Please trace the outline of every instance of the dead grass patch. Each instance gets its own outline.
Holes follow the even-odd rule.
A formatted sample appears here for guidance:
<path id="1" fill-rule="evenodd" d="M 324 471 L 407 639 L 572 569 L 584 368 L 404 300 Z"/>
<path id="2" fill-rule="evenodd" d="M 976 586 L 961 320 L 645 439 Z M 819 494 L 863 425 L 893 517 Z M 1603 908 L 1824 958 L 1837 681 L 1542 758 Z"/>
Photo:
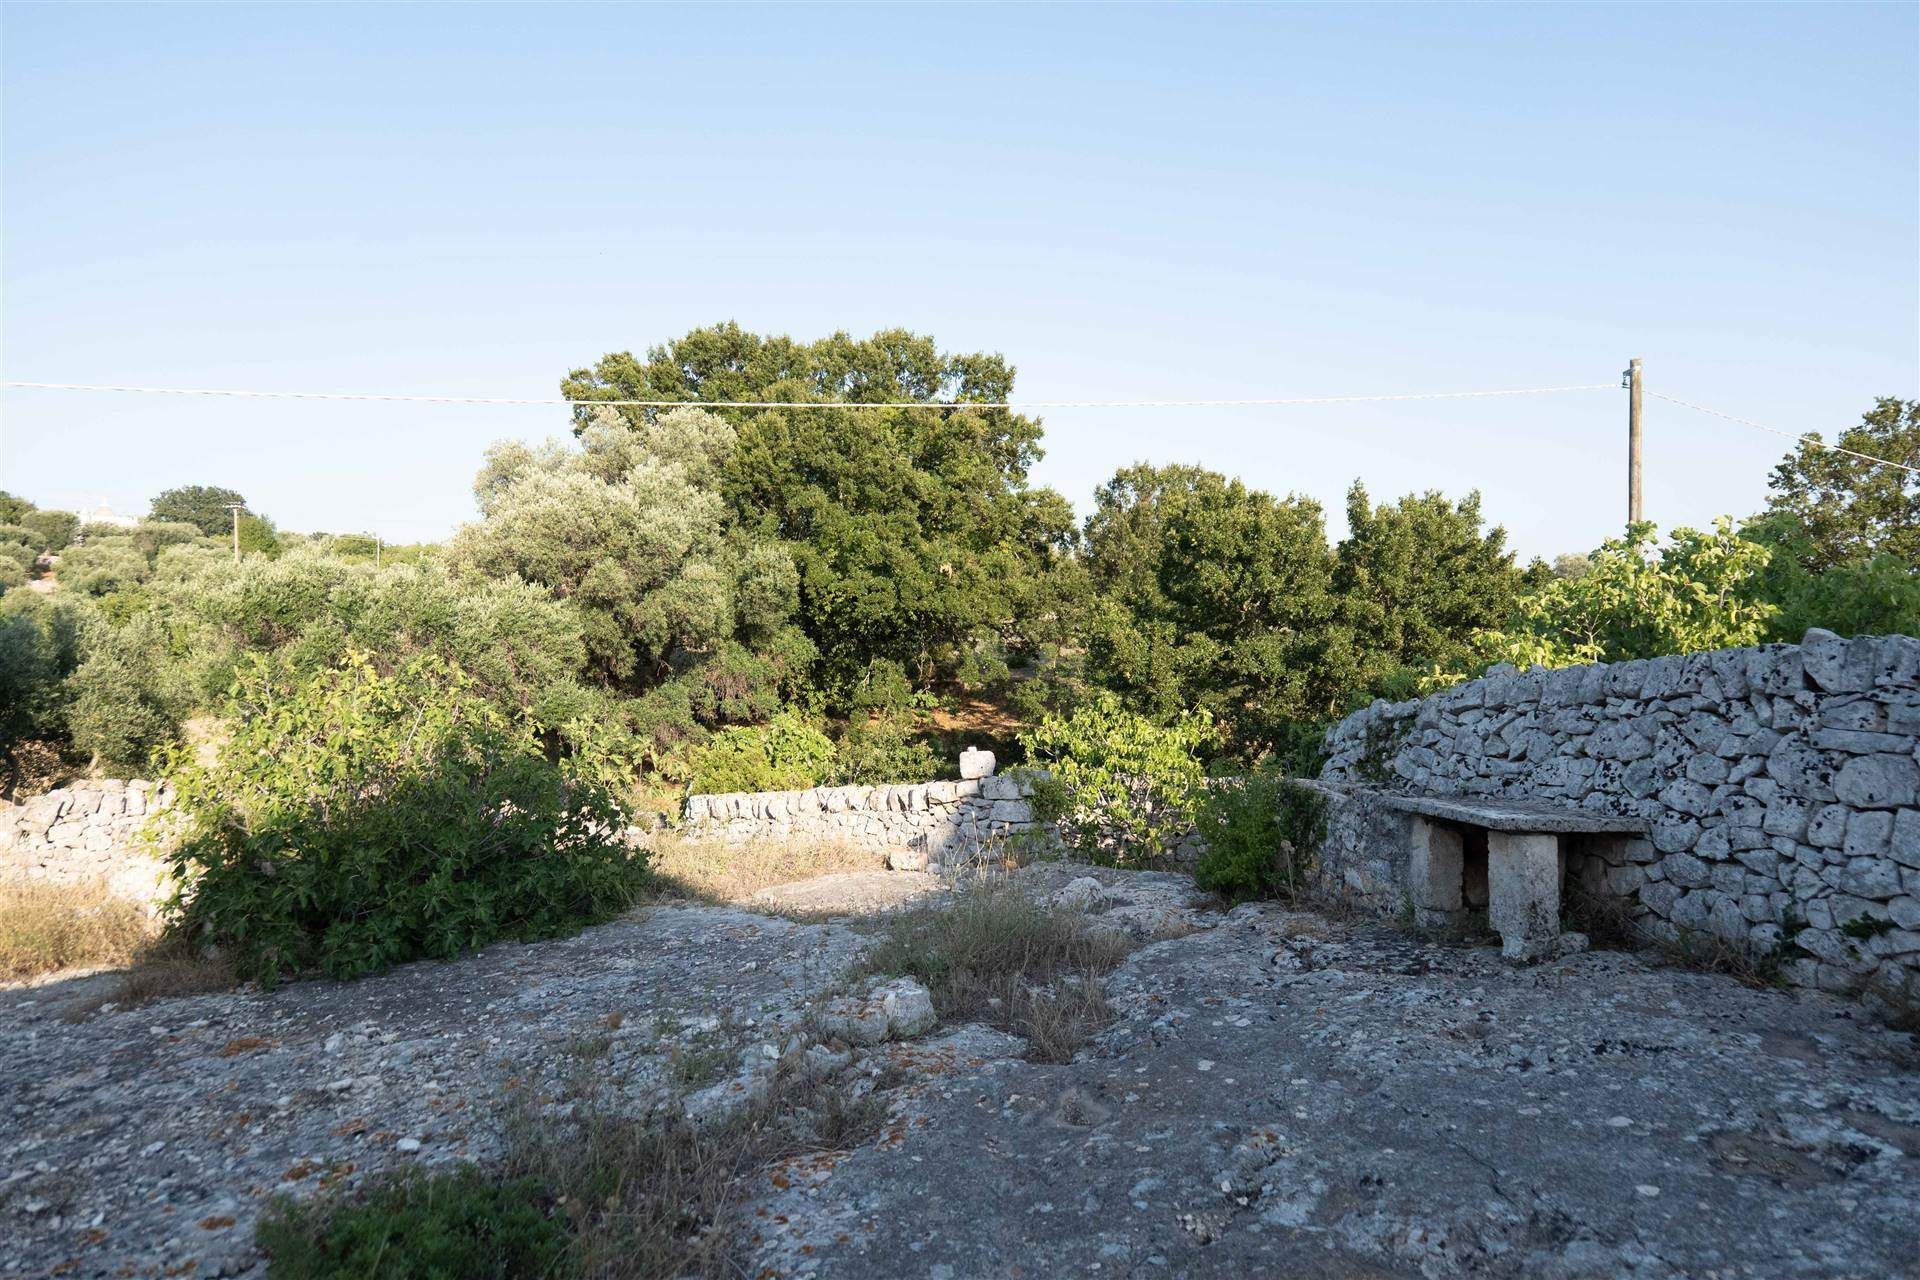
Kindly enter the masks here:
<path id="1" fill-rule="evenodd" d="M 137 955 L 133 964 L 123 976 L 114 1000 L 123 1007 L 135 1007 L 158 999 L 192 995 L 233 989 L 240 981 L 230 962 L 224 956 L 207 954 L 170 935 L 163 935 Z"/>
<path id="2" fill-rule="evenodd" d="M 1781 965 L 1794 954 L 1790 937 L 1779 951 L 1762 951 L 1744 941 L 1731 941 L 1705 931 L 1681 929 L 1673 939 L 1658 938 L 1641 928 L 1628 899 L 1593 893 L 1569 885 L 1563 896 L 1563 918 L 1566 928 L 1586 934 L 1592 947 L 1603 949 L 1652 951 L 1673 968 L 1725 975 L 1754 988 L 1777 988 L 1786 984 Z"/>
<path id="3" fill-rule="evenodd" d="M 21 981 L 69 969 L 114 967 L 128 964 L 156 936 L 157 926 L 145 907 L 113 894 L 104 880 L 65 884 L 26 878 L 0 880 L 0 980 Z"/>
<path id="4" fill-rule="evenodd" d="M 763 1176 L 776 1188 L 786 1188 L 810 1166 L 831 1161 L 877 1135 L 886 1119 L 886 1103 L 870 1095 L 856 1099 L 840 1084 L 809 1082 L 785 1073 L 776 1079 L 766 1099 L 719 1125 L 699 1129 L 678 1116 L 635 1117 L 621 1112 L 613 1099 L 587 1095 L 564 1121 L 524 1110 L 510 1116 L 502 1177 L 527 1179 L 548 1189 L 568 1220 L 572 1261 L 579 1274 L 606 1280 L 659 1280 L 740 1275 L 746 1243 L 741 1209 Z"/>
<path id="5" fill-rule="evenodd" d="M 863 967 L 867 975 L 912 976 L 927 986 L 942 1020 L 984 1022 L 1027 1038 L 1033 1061 L 1066 1062 L 1083 1042 L 1113 1019 L 1101 979 L 1121 962 L 1131 948 L 1128 937 L 1080 913 L 1043 906 L 1012 885 L 984 880 L 957 892 L 943 902 L 907 907 L 886 917 Z"/>
<path id="6" fill-rule="evenodd" d="M 503 1156 L 485 1167 L 394 1174 L 353 1191 L 299 1203 L 282 1199 L 259 1229 L 276 1274 L 319 1276 L 371 1274 L 340 1261 L 368 1262 L 370 1240 L 382 1274 L 446 1274 L 446 1259 L 464 1253 L 472 1263 L 493 1260 L 507 1244 L 519 1244 L 524 1259 L 512 1273 L 636 1280 L 745 1276 L 750 1224 L 742 1208 L 755 1193 L 790 1187 L 881 1132 L 888 1108 L 871 1093 L 859 1097 L 842 1085 L 778 1074 L 764 1100 L 704 1129 L 688 1123 L 673 1103 L 653 1113 L 633 1114 L 623 1107 L 618 1082 L 584 1064 L 562 1098 L 543 1098 L 521 1089 L 508 1097 L 503 1115 Z M 460 1274 L 503 1274 L 499 1267 Z"/>
<path id="7" fill-rule="evenodd" d="M 763 839 L 733 845 L 663 832 L 650 839 L 651 871 L 663 890 L 706 901 L 727 904 L 741 904 L 763 889 L 838 872 L 885 870 L 884 854 L 833 841 L 803 839 Z"/>

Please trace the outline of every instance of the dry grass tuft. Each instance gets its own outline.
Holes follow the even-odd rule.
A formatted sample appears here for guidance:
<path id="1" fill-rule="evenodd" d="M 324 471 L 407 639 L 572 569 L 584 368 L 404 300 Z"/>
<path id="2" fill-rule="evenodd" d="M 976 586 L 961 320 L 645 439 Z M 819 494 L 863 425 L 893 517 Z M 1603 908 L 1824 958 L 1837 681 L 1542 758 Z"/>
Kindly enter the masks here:
<path id="1" fill-rule="evenodd" d="M 1079 912 L 1047 908 L 1008 884 L 983 881 L 939 902 L 909 907 L 888 916 L 864 967 L 867 974 L 914 977 L 928 986 L 941 1019 L 988 1023 L 1027 1038 L 1033 1061 L 1068 1062 L 1079 1045 L 1113 1019 L 1101 979 L 1122 961 L 1130 949 L 1130 939 Z"/>
<path id="2" fill-rule="evenodd" d="M 0 980 L 21 981 L 69 969 L 114 967 L 128 964 L 157 934 L 157 925 L 145 907 L 112 894 L 104 880 L 61 885 L 37 879 L 10 878 L 0 882 Z"/>
<path id="3" fill-rule="evenodd" d="M 838 842 L 805 839 L 753 841 L 732 845 L 662 832 L 650 838 L 651 869 L 662 889 L 710 902 L 733 904 L 745 902 L 760 890 L 837 872 L 886 870 L 885 855 Z"/>
<path id="4" fill-rule="evenodd" d="M 502 1176 L 527 1179 L 547 1189 L 567 1220 L 575 1273 L 603 1280 L 661 1280 L 742 1275 L 742 1207 L 761 1176 L 787 1186 L 786 1161 L 825 1161 L 875 1137 L 886 1119 L 886 1104 L 870 1095 L 855 1099 L 839 1084 L 810 1082 L 782 1074 L 764 1100 L 719 1125 L 700 1129 L 675 1116 L 633 1116 L 620 1108 L 617 1096 L 589 1095 L 575 1102 L 565 1119 L 524 1109 L 510 1114 Z"/>
<path id="5" fill-rule="evenodd" d="M 122 1007 L 133 1007 L 161 999 L 229 990 L 238 985 L 240 979 L 225 956 L 205 954 L 172 936 L 164 935 L 138 953 L 112 998 Z"/>
<path id="6" fill-rule="evenodd" d="M 750 1196 L 770 1186 L 784 1189 L 879 1133 L 888 1112 L 885 1102 L 842 1085 L 779 1073 L 764 1098 L 722 1122 L 696 1128 L 672 1105 L 635 1115 L 617 1080 L 596 1068 L 590 1053 L 557 1098 L 515 1089 L 505 1103 L 502 1158 L 485 1167 L 398 1174 L 302 1203 L 282 1199 L 262 1225 L 259 1240 L 272 1256 L 273 1273 L 304 1276 L 370 1274 L 343 1264 L 342 1253 L 357 1247 L 354 1262 L 369 1263 L 369 1242 L 385 1274 L 446 1274 L 447 1259 L 465 1251 L 468 1270 L 490 1251 L 497 1275 L 504 1244 L 519 1245 L 512 1273 L 617 1280 L 683 1280 L 744 1277 L 750 1224 L 741 1211 Z"/>

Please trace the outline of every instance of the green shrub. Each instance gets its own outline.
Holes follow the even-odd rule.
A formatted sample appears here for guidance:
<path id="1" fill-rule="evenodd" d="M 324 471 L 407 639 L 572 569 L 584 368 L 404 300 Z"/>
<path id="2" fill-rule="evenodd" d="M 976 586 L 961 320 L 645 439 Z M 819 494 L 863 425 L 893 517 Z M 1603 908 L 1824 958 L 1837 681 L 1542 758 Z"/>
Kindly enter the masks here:
<path id="1" fill-rule="evenodd" d="M 270 1280 L 360 1280 L 374 1276 L 396 1280 L 511 1280 L 566 1275 L 567 1229 L 550 1204 L 547 1191 L 531 1178 L 491 1181 L 470 1165 L 432 1175 L 417 1172 L 380 1184 L 350 1204 L 281 1200 L 258 1228 L 257 1241 L 268 1255 Z"/>
<path id="2" fill-rule="evenodd" d="M 1184 714 L 1169 726 L 1125 710 L 1114 696 L 1104 694 L 1066 717 L 1051 716 L 1021 737 L 1030 763 L 1051 776 L 1034 791 L 1036 817 L 1057 823 L 1068 847 L 1095 862 L 1122 865 L 1141 864 L 1163 855 L 1191 828 L 1203 776 L 1199 750 L 1214 739 L 1213 720 L 1203 711 Z"/>
<path id="3" fill-rule="evenodd" d="M 1591 569 L 1578 578 L 1553 578 L 1519 600 L 1507 630 L 1485 636 L 1499 657 L 1522 667 L 1557 667 L 1590 662 L 1611 662 L 1757 644 L 1778 608 L 1754 593 L 1772 556 L 1771 548 L 1740 536 L 1723 516 L 1709 532 L 1677 527 L 1664 547 L 1652 522 L 1634 523 L 1623 538 L 1609 539 L 1590 556 Z"/>
<path id="4" fill-rule="evenodd" d="M 626 906 L 645 875 L 645 859 L 622 844 L 626 818 L 606 775 L 575 760 L 556 764 L 541 751 L 540 726 L 528 716 L 510 717 L 480 695 L 469 678 L 441 659 L 414 657 L 388 677 L 363 655 L 351 653 L 342 663 L 300 682 L 272 677 L 267 661 L 250 656 L 227 707 L 234 733 L 209 765 L 176 748 L 167 753 L 168 774 L 179 795 L 167 823 L 179 823 L 170 858 L 182 887 L 171 906 L 175 925 L 188 937 L 230 950 L 240 973 L 269 982 L 306 970 L 351 978 L 419 957 L 447 958 L 502 937 L 541 937 L 609 917 Z"/>
<path id="5" fill-rule="evenodd" d="M 110 643 L 88 657 L 68 681 L 67 725 L 75 751 L 91 758 L 95 766 L 115 776 L 142 774 L 156 750 L 176 736 L 182 716 L 161 692 L 161 675 L 148 652 L 131 645 Z"/>
<path id="6" fill-rule="evenodd" d="M 858 716 L 850 723 L 837 744 L 831 777 L 833 783 L 870 785 L 934 780 L 943 776 L 943 763 L 933 744 L 917 732 L 910 716 L 896 715 Z"/>
<path id="7" fill-rule="evenodd" d="M 59 551 L 71 544 L 78 529 L 79 519 L 73 512 L 54 510 L 34 510 L 18 516 L 15 522 L 31 531 L 33 544 L 37 549 Z"/>
<path id="8" fill-rule="evenodd" d="M 1243 775 L 1214 779 L 1201 802 L 1194 828 L 1207 845 L 1194 870 L 1195 884 L 1239 902 L 1260 897 L 1295 901 L 1304 889 L 1325 830 L 1326 808 L 1323 796 L 1269 768 Z"/>
<path id="9" fill-rule="evenodd" d="M 128 535 L 90 540 L 87 544 L 62 552 L 57 569 L 57 575 L 62 588 L 98 596 L 137 585 L 147 579 L 151 571 L 151 562 Z"/>
<path id="10" fill-rule="evenodd" d="M 828 777 L 835 761 L 832 741 L 793 713 L 783 713 L 764 726 L 736 727 L 724 730 L 693 751 L 691 786 L 696 793 L 713 793 L 797 790 L 818 786 Z"/>
<path id="11" fill-rule="evenodd" d="M 11 783 L 16 749 L 30 740 L 54 738 L 65 722 L 68 694 L 65 683 L 78 660 L 82 608 L 73 601 L 53 598 L 23 589 L 10 592 L 0 604 L 0 764 L 7 766 L 0 783 Z"/>

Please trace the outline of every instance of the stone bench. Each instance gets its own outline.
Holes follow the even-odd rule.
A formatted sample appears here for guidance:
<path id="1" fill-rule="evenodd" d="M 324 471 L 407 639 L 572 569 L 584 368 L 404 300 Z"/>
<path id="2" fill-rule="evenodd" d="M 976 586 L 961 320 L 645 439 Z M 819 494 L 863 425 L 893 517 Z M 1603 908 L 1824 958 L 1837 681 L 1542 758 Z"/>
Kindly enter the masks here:
<path id="1" fill-rule="evenodd" d="M 1381 794 L 1377 802 L 1410 816 L 1409 887 L 1418 924 L 1446 927 L 1464 924 L 1472 910 L 1484 905 L 1490 926 L 1501 935 L 1504 955 L 1519 962 L 1537 959 L 1582 945 L 1575 935 L 1561 934 L 1560 901 L 1566 861 L 1563 837 L 1633 838 L 1646 836 L 1651 824 L 1645 819 L 1490 798 Z"/>

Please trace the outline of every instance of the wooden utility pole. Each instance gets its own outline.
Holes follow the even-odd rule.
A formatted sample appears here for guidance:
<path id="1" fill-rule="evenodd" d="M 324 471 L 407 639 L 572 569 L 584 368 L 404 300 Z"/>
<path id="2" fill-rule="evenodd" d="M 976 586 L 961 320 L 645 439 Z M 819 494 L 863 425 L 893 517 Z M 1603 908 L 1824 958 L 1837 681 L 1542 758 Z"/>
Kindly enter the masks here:
<path id="1" fill-rule="evenodd" d="M 232 512 L 234 564 L 238 566 L 241 558 L 240 550 L 238 518 L 244 504 L 227 504 L 228 508 Z"/>
<path id="2" fill-rule="evenodd" d="M 1640 522 L 1643 518 L 1642 493 L 1642 423 L 1643 379 L 1641 358 L 1631 358 L 1624 380 L 1629 392 L 1628 483 L 1628 525 Z"/>

